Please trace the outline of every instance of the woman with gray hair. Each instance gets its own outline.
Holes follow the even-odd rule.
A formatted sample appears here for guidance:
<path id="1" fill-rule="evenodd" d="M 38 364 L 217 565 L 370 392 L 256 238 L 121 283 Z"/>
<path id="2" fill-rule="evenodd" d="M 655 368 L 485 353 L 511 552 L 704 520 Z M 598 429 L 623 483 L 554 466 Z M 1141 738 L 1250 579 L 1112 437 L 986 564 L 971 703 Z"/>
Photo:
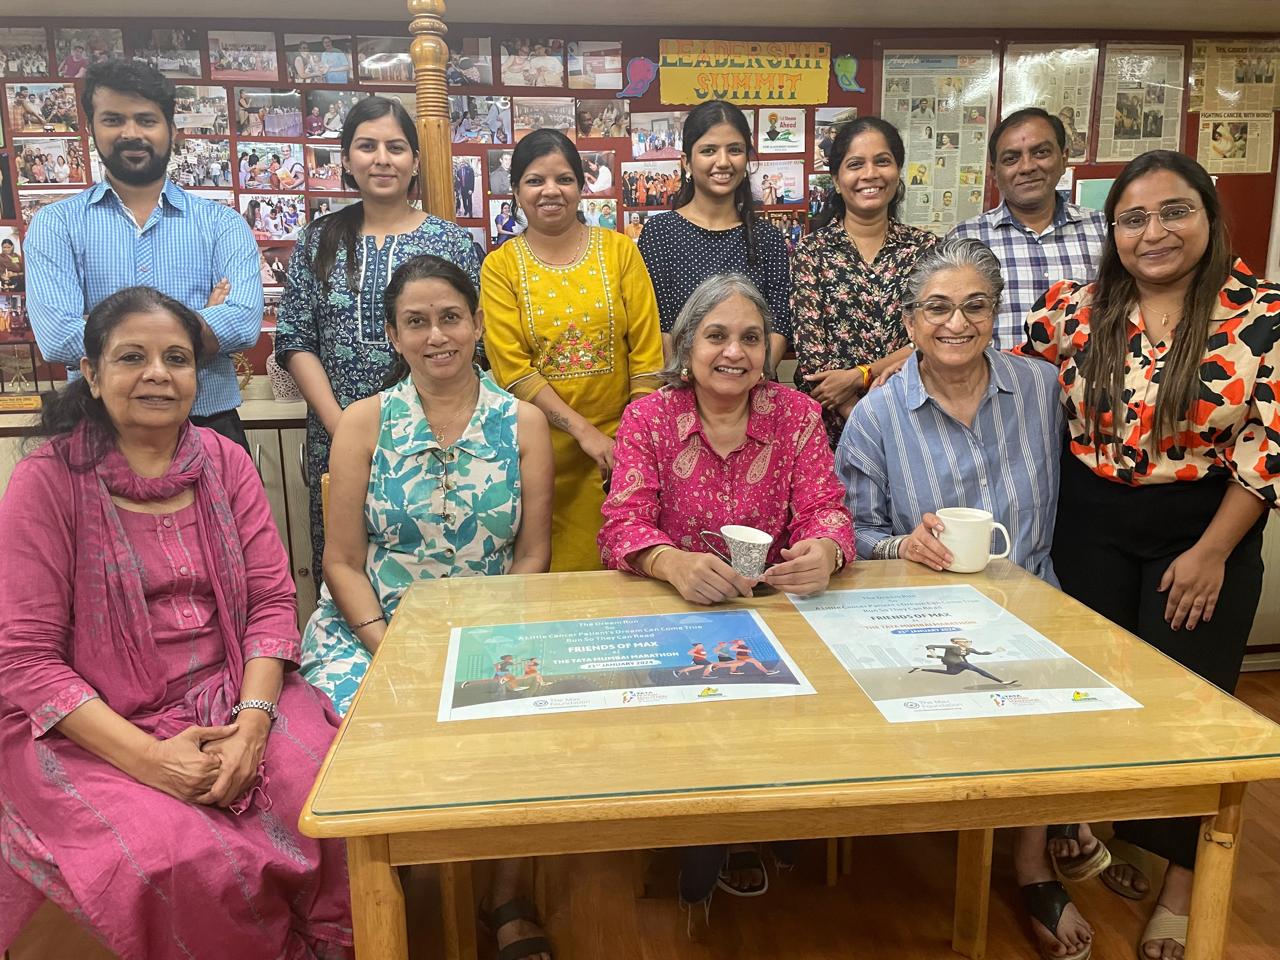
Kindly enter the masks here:
<path id="1" fill-rule="evenodd" d="M 846 502 L 856 522 L 858 554 L 873 559 L 904 559 L 941 571 L 954 559 L 937 537 L 944 525 L 935 513 L 942 507 L 970 507 L 988 511 L 1010 531 L 1011 561 L 1057 587 L 1049 552 L 1053 537 L 1064 426 L 1055 367 L 991 349 L 993 317 L 997 314 L 1004 285 L 999 260 L 981 240 L 950 237 L 919 259 L 908 281 L 904 318 L 914 349 L 900 372 L 854 407 L 836 449 L 836 467 L 847 491 Z M 1056 960 L 1081 960 L 1089 956 L 1092 932 L 1054 876 L 1055 865 L 1046 851 L 1046 827 L 1022 828 L 1015 849 L 1015 869 L 1042 956 Z M 1098 875 L 1110 860 L 1105 845 L 1091 837 L 1073 843 L 1078 856 L 1057 859 L 1056 868 L 1065 879 L 1080 880 Z M 903 679 L 921 696 L 940 691 L 937 679 L 920 670 Z M 1076 837 L 1078 827 L 1054 828 L 1055 838 Z"/>
<path id="2" fill-rule="evenodd" d="M 627 407 L 616 435 L 614 485 L 603 506 L 604 524 L 598 539 L 602 558 L 609 567 L 669 581 L 688 601 L 711 604 L 750 594 L 754 584 L 708 550 L 699 532 L 729 524 L 753 526 L 772 537 L 762 580 L 779 589 L 802 594 L 819 593 L 853 551 L 852 527 L 823 433 L 820 406 L 798 391 L 769 381 L 771 317 L 768 305 L 753 282 L 738 273 L 710 276 L 691 295 L 672 327 L 672 356 L 660 376 L 667 386 Z"/>
<path id="3" fill-rule="evenodd" d="M 604 524 L 598 538 L 602 559 L 608 567 L 668 581 L 689 602 L 711 604 L 749 595 L 760 580 L 787 592 L 810 596 L 825 589 L 831 575 L 853 556 L 853 531 L 824 430 L 820 404 L 794 389 L 769 381 L 771 317 L 767 303 L 751 280 L 740 274 L 720 274 L 707 278 L 689 297 L 673 324 L 671 358 L 660 375 L 666 386 L 626 407 L 616 435 L 614 484 L 603 506 Z M 756 896 L 767 890 L 767 877 L 756 849 L 693 848 L 683 851 L 680 888 L 682 902 L 707 906 L 715 887 L 738 896 Z M 766 562 L 771 565 L 758 580 L 744 577 L 707 548 L 699 532 L 732 524 L 751 526 L 771 537 Z M 789 858 L 774 846 L 775 862 Z"/>

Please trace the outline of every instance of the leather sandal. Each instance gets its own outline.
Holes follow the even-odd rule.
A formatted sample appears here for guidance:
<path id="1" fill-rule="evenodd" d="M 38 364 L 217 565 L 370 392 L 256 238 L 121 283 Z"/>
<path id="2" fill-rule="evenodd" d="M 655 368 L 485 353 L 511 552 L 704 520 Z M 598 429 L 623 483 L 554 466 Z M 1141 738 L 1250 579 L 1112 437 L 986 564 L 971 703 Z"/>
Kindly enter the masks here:
<path id="1" fill-rule="evenodd" d="M 1110 842 L 1111 851 L 1111 866 L 1116 867 L 1126 866 L 1135 874 L 1146 882 L 1147 890 L 1139 891 L 1112 878 L 1105 870 L 1100 877 L 1104 885 L 1115 894 L 1134 901 L 1143 901 L 1154 891 L 1149 875 L 1137 863 L 1148 862 L 1143 850 L 1115 836 Z"/>
<path id="2" fill-rule="evenodd" d="M 1052 857 L 1056 871 L 1064 881 L 1079 882 L 1091 879 L 1103 873 L 1112 864 L 1112 857 L 1106 845 L 1099 838 L 1094 837 L 1095 847 L 1090 853 L 1071 857 Z M 1074 823 L 1062 825 L 1052 825 L 1047 828 L 1047 840 L 1064 839 L 1078 841 L 1080 824 Z"/>
<path id="3" fill-rule="evenodd" d="M 1026 884 L 1020 888 L 1025 908 L 1029 916 L 1039 923 L 1056 938 L 1058 926 L 1065 908 L 1073 902 L 1063 885 L 1057 880 Z M 1037 943 L 1041 957 L 1045 960 L 1087 960 L 1091 955 L 1091 943 L 1076 953 L 1056 955 L 1047 951 L 1037 938 Z"/>
<path id="4" fill-rule="evenodd" d="M 500 928 L 515 920 L 526 920 L 542 926 L 536 910 L 529 900 L 522 898 L 515 898 L 487 912 L 481 910 L 481 920 L 495 938 Z M 524 938 L 500 948 L 497 954 L 497 960 L 522 960 L 543 953 L 554 956 L 551 944 L 545 935 Z"/>
<path id="5" fill-rule="evenodd" d="M 1148 943 L 1161 940 L 1172 940 L 1185 948 L 1189 923 L 1189 916 L 1175 914 L 1163 905 L 1157 904 L 1147 924 L 1139 944 L 1137 955 L 1140 960 L 1149 960 L 1144 949 Z"/>

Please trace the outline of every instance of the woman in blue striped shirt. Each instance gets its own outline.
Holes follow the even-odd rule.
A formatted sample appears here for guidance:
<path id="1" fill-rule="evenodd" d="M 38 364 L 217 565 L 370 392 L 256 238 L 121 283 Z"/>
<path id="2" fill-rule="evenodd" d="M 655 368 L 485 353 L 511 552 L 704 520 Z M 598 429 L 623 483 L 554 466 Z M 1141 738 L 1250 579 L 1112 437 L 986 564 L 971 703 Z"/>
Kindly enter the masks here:
<path id="1" fill-rule="evenodd" d="M 1011 532 L 1011 560 L 1056 587 L 1050 556 L 1058 492 L 1058 462 L 1064 427 L 1055 368 L 991 349 L 992 327 L 1004 286 L 1000 263 L 988 247 L 977 239 L 949 238 L 921 257 L 909 278 L 903 318 L 915 349 L 899 373 L 855 405 L 836 450 L 836 466 L 847 491 L 846 503 L 854 516 L 858 555 L 876 559 L 904 558 L 941 571 L 953 560 L 936 536 L 943 525 L 935 513 L 942 507 L 972 507 L 989 511 Z M 1043 826 L 1019 830 L 1014 864 L 1042 956 L 1055 960 L 1081 960 L 1089 956 L 1092 931 L 1054 875 Z M 1109 857 L 1102 843 L 1082 832 L 1068 848 L 1079 855 L 1057 860 L 1058 872 L 1075 880 L 1093 876 L 1105 868 Z"/>

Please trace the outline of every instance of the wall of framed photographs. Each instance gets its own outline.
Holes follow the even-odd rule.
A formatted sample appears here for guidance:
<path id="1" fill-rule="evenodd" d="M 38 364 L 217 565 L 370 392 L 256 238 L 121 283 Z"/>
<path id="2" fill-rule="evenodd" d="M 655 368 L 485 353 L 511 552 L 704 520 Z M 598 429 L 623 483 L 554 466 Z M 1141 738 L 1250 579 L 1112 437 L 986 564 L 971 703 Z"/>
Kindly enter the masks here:
<path id="1" fill-rule="evenodd" d="M 646 219 L 665 209 L 680 177 L 681 124 L 688 105 L 663 103 L 656 67 L 662 38 L 824 41 L 832 45 L 826 104 L 805 106 L 767 101 L 745 104 L 759 156 L 751 179 L 763 213 L 795 241 L 828 185 L 823 149 L 840 119 L 883 112 L 902 124 L 908 142 L 906 176 L 921 200 L 918 221 L 939 230 L 999 200 L 983 161 L 984 140 L 1001 113 L 1058 77 L 1047 98 L 1072 109 L 1072 178 L 1097 187 L 1118 172 L 1127 147 L 1127 109 L 1139 92 L 1107 85 L 1111 49 L 1160 47 L 1165 73 L 1151 91 L 1161 98 L 1162 137 L 1196 156 L 1204 105 L 1204 49 L 1224 39 L 1155 31 L 1138 36 L 1062 31 L 821 30 L 761 28 L 526 27 L 449 23 L 455 217 L 487 252 L 522 227 L 512 204 L 508 157 L 515 141 L 540 125 L 561 129 L 579 145 L 588 172 L 581 213 L 589 222 L 637 236 Z M 275 294 L 298 229 L 354 199 L 340 184 L 339 131 L 346 112 L 358 98 L 374 93 L 398 97 L 413 111 L 410 39 L 402 22 L 184 21 L 160 30 L 147 21 L 0 18 L 0 297 L 20 289 L 21 236 L 33 212 L 101 177 L 93 142 L 78 103 L 79 77 L 96 58 L 127 56 L 147 58 L 178 84 L 180 133 L 169 175 L 183 187 L 232 206 L 246 216 L 262 249 L 262 281 Z M 1266 264 L 1279 137 L 1258 142 L 1271 128 L 1276 100 L 1251 101 L 1241 128 L 1252 132 L 1253 160 L 1220 175 L 1219 187 L 1238 249 L 1259 270 Z M 902 67 L 904 51 L 918 59 L 960 53 L 957 70 Z M 993 68 L 984 81 L 964 52 L 987 56 Z M 1134 132 L 1141 139 L 1156 133 L 1146 110 Z M 943 129 L 942 103 L 955 107 L 956 130 Z M 1274 77 L 1262 63 L 1259 83 Z M 1033 56 L 1038 50 L 1050 57 L 1047 67 Z"/>

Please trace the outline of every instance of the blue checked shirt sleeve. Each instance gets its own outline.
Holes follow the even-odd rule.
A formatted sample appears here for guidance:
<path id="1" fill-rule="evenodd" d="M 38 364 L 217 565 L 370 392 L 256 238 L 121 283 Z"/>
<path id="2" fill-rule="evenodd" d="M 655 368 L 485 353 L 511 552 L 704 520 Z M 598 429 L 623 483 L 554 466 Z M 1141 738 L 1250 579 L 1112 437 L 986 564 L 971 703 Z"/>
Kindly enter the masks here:
<path id="1" fill-rule="evenodd" d="M 214 248 L 214 276 L 230 280 L 230 291 L 224 303 L 204 308 L 199 311 L 218 341 L 221 353 L 225 354 L 248 349 L 256 344 L 260 336 L 264 306 L 264 298 L 259 267 L 259 249 L 244 219 L 229 209 L 219 211 L 221 223 L 216 225 L 218 232 Z"/>
<path id="2" fill-rule="evenodd" d="M 837 446 L 835 458 L 836 471 L 846 491 L 846 506 L 854 520 L 856 555 L 864 559 L 871 558 L 875 545 L 886 538 L 894 535 L 887 474 L 884 468 L 884 454 L 879 438 L 881 430 L 869 403 L 865 400 L 855 406 Z"/>
<path id="3" fill-rule="evenodd" d="M 83 338 L 86 308 L 82 275 L 70 239 L 70 227 L 62 210 L 53 205 L 41 211 L 33 218 L 24 243 L 26 263 L 27 305 L 35 337 L 41 353 L 46 360 L 76 368 L 84 354 Z"/>

